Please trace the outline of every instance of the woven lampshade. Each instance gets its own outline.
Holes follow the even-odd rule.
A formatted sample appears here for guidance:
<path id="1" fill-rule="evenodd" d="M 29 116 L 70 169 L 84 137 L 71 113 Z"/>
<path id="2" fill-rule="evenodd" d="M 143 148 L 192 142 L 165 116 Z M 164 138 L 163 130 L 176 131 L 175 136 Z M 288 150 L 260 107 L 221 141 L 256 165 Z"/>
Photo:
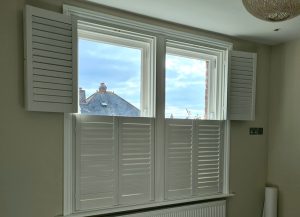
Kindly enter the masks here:
<path id="1" fill-rule="evenodd" d="M 243 0 L 243 3 L 248 12 L 252 14 L 254 16 L 260 19 L 272 22 L 275 22 L 287 20 L 292 18 L 300 14 L 300 0 Z"/>

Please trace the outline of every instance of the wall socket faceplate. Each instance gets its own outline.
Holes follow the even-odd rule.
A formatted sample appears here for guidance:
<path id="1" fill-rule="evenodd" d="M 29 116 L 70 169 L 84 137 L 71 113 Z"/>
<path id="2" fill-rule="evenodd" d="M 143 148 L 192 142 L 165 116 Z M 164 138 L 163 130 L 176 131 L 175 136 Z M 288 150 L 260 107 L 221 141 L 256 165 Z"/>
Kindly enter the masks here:
<path id="1" fill-rule="evenodd" d="M 263 135 L 263 128 L 261 128 L 251 127 L 249 130 L 249 134 L 252 135 Z"/>

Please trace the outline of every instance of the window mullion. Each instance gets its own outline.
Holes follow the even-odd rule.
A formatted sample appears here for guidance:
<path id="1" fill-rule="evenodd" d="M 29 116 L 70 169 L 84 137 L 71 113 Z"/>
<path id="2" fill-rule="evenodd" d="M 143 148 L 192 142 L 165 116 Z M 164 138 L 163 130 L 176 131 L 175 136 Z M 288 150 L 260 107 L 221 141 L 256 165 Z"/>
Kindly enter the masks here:
<path id="1" fill-rule="evenodd" d="M 165 120 L 164 121 L 165 113 L 165 62 L 166 46 L 165 37 L 158 35 L 156 43 L 156 101 L 155 105 L 156 111 L 155 134 L 156 135 L 155 140 L 155 201 L 164 201 L 164 194 L 165 188 L 164 190 L 165 176 L 164 174 L 165 170 L 165 152 L 164 148 L 165 146 L 164 142 Z"/>

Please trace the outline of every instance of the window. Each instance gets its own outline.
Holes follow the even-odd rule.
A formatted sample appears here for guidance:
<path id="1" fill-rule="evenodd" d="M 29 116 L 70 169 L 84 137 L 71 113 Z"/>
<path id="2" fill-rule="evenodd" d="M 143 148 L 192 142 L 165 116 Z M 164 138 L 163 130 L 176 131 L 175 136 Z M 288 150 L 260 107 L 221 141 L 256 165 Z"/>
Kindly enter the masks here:
<path id="1" fill-rule="evenodd" d="M 76 178 L 70 180 L 71 186 L 69 193 L 69 213 L 86 212 L 91 211 L 95 214 L 108 213 L 179 203 L 223 196 L 227 193 L 224 149 L 226 138 L 225 104 L 226 100 L 225 88 L 227 75 L 225 58 L 228 51 L 228 46 L 205 40 L 199 40 L 198 36 L 191 36 L 187 34 L 169 31 L 158 32 L 156 28 L 152 29 L 143 24 L 134 24 L 130 21 L 122 22 L 118 19 L 110 19 L 104 15 L 101 19 L 95 17 L 88 22 L 83 19 L 78 19 L 79 70 L 78 81 L 80 89 L 78 90 L 80 111 L 67 120 L 70 138 L 73 138 L 73 150 L 71 175 Z M 128 106 L 121 105 L 120 101 L 109 99 L 106 94 L 114 94 Z M 123 107 L 123 111 L 117 111 L 118 107 Z"/>
<path id="2" fill-rule="evenodd" d="M 180 56 L 180 55 L 168 52 L 166 56 L 166 107 L 165 116 L 168 118 L 203 119 L 207 119 L 207 81 L 208 67 L 209 63 L 205 60 L 198 58 L 191 58 L 187 56 Z"/>
<path id="3" fill-rule="evenodd" d="M 112 116 L 141 117 L 153 117 L 154 107 L 154 74 L 152 65 L 154 52 L 153 45 L 154 41 L 151 37 L 122 30 L 118 29 L 112 29 L 102 26 L 97 26 L 82 22 L 79 26 L 78 35 L 79 49 L 78 47 L 79 61 L 79 105 L 81 114 Z"/>
<path id="4" fill-rule="evenodd" d="M 196 46 L 184 44 L 177 42 L 167 42 L 166 67 L 166 107 L 165 114 L 166 118 L 195 119 L 217 119 L 217 113 L 216 105 L 217 98 L 216 94 L 217 86 L 217 80 L 220 79 L 216 67 L 217 55 L 204 48 L 200 48 Z"/>
<path id="5" fill-rule="evenodd" d="M 225 90 L 220 91 L 224 82 L 224 71 L 220 66 L 220 51 L 211 50 L 209 47 L 200 46 L 196 43 L 184 43 L 181 41 L 167 40 L 166 45 L 166 76 L 165 93 L 166 97 L 165 104 L 165 119 L 164 123 L 165 129 L 165 197 L 168 199 L 176 199 L 189 198 L 207 195 L 215 195 L 224 192 L 223 180 L 224 154 L 224 134 L 225 123 L 222 112 L 224 108 L 222 102 L 225 96 Z"/>

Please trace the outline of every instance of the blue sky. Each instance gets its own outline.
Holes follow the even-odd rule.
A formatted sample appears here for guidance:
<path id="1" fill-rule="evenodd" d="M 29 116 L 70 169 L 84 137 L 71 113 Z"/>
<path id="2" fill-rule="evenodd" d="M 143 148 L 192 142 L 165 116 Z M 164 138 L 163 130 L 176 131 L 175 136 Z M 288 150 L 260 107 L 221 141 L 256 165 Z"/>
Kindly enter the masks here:
<path id="1" fill-rule="evenodd" d="M 138 49 L 123 47 L 81 39 L 79 41 L 79 86 L 86 90 L 87 97 L 96 92 L 101 82 L 106 83 L 108 91 L 112 91 L 120 96 L 138 108 L 140 108 L 141 68 L 141 51 Z M 206 63 L 202 60 L 182 57 L 171 55 L 167 55 L 166 60 L 166 117 L 170 117 L 172 113 L 174 118 L 186 118 L 188 114 L 186 110 L 190 112 L 190 118 L 197 116 L 204 116 L 205 78 Z"/>

